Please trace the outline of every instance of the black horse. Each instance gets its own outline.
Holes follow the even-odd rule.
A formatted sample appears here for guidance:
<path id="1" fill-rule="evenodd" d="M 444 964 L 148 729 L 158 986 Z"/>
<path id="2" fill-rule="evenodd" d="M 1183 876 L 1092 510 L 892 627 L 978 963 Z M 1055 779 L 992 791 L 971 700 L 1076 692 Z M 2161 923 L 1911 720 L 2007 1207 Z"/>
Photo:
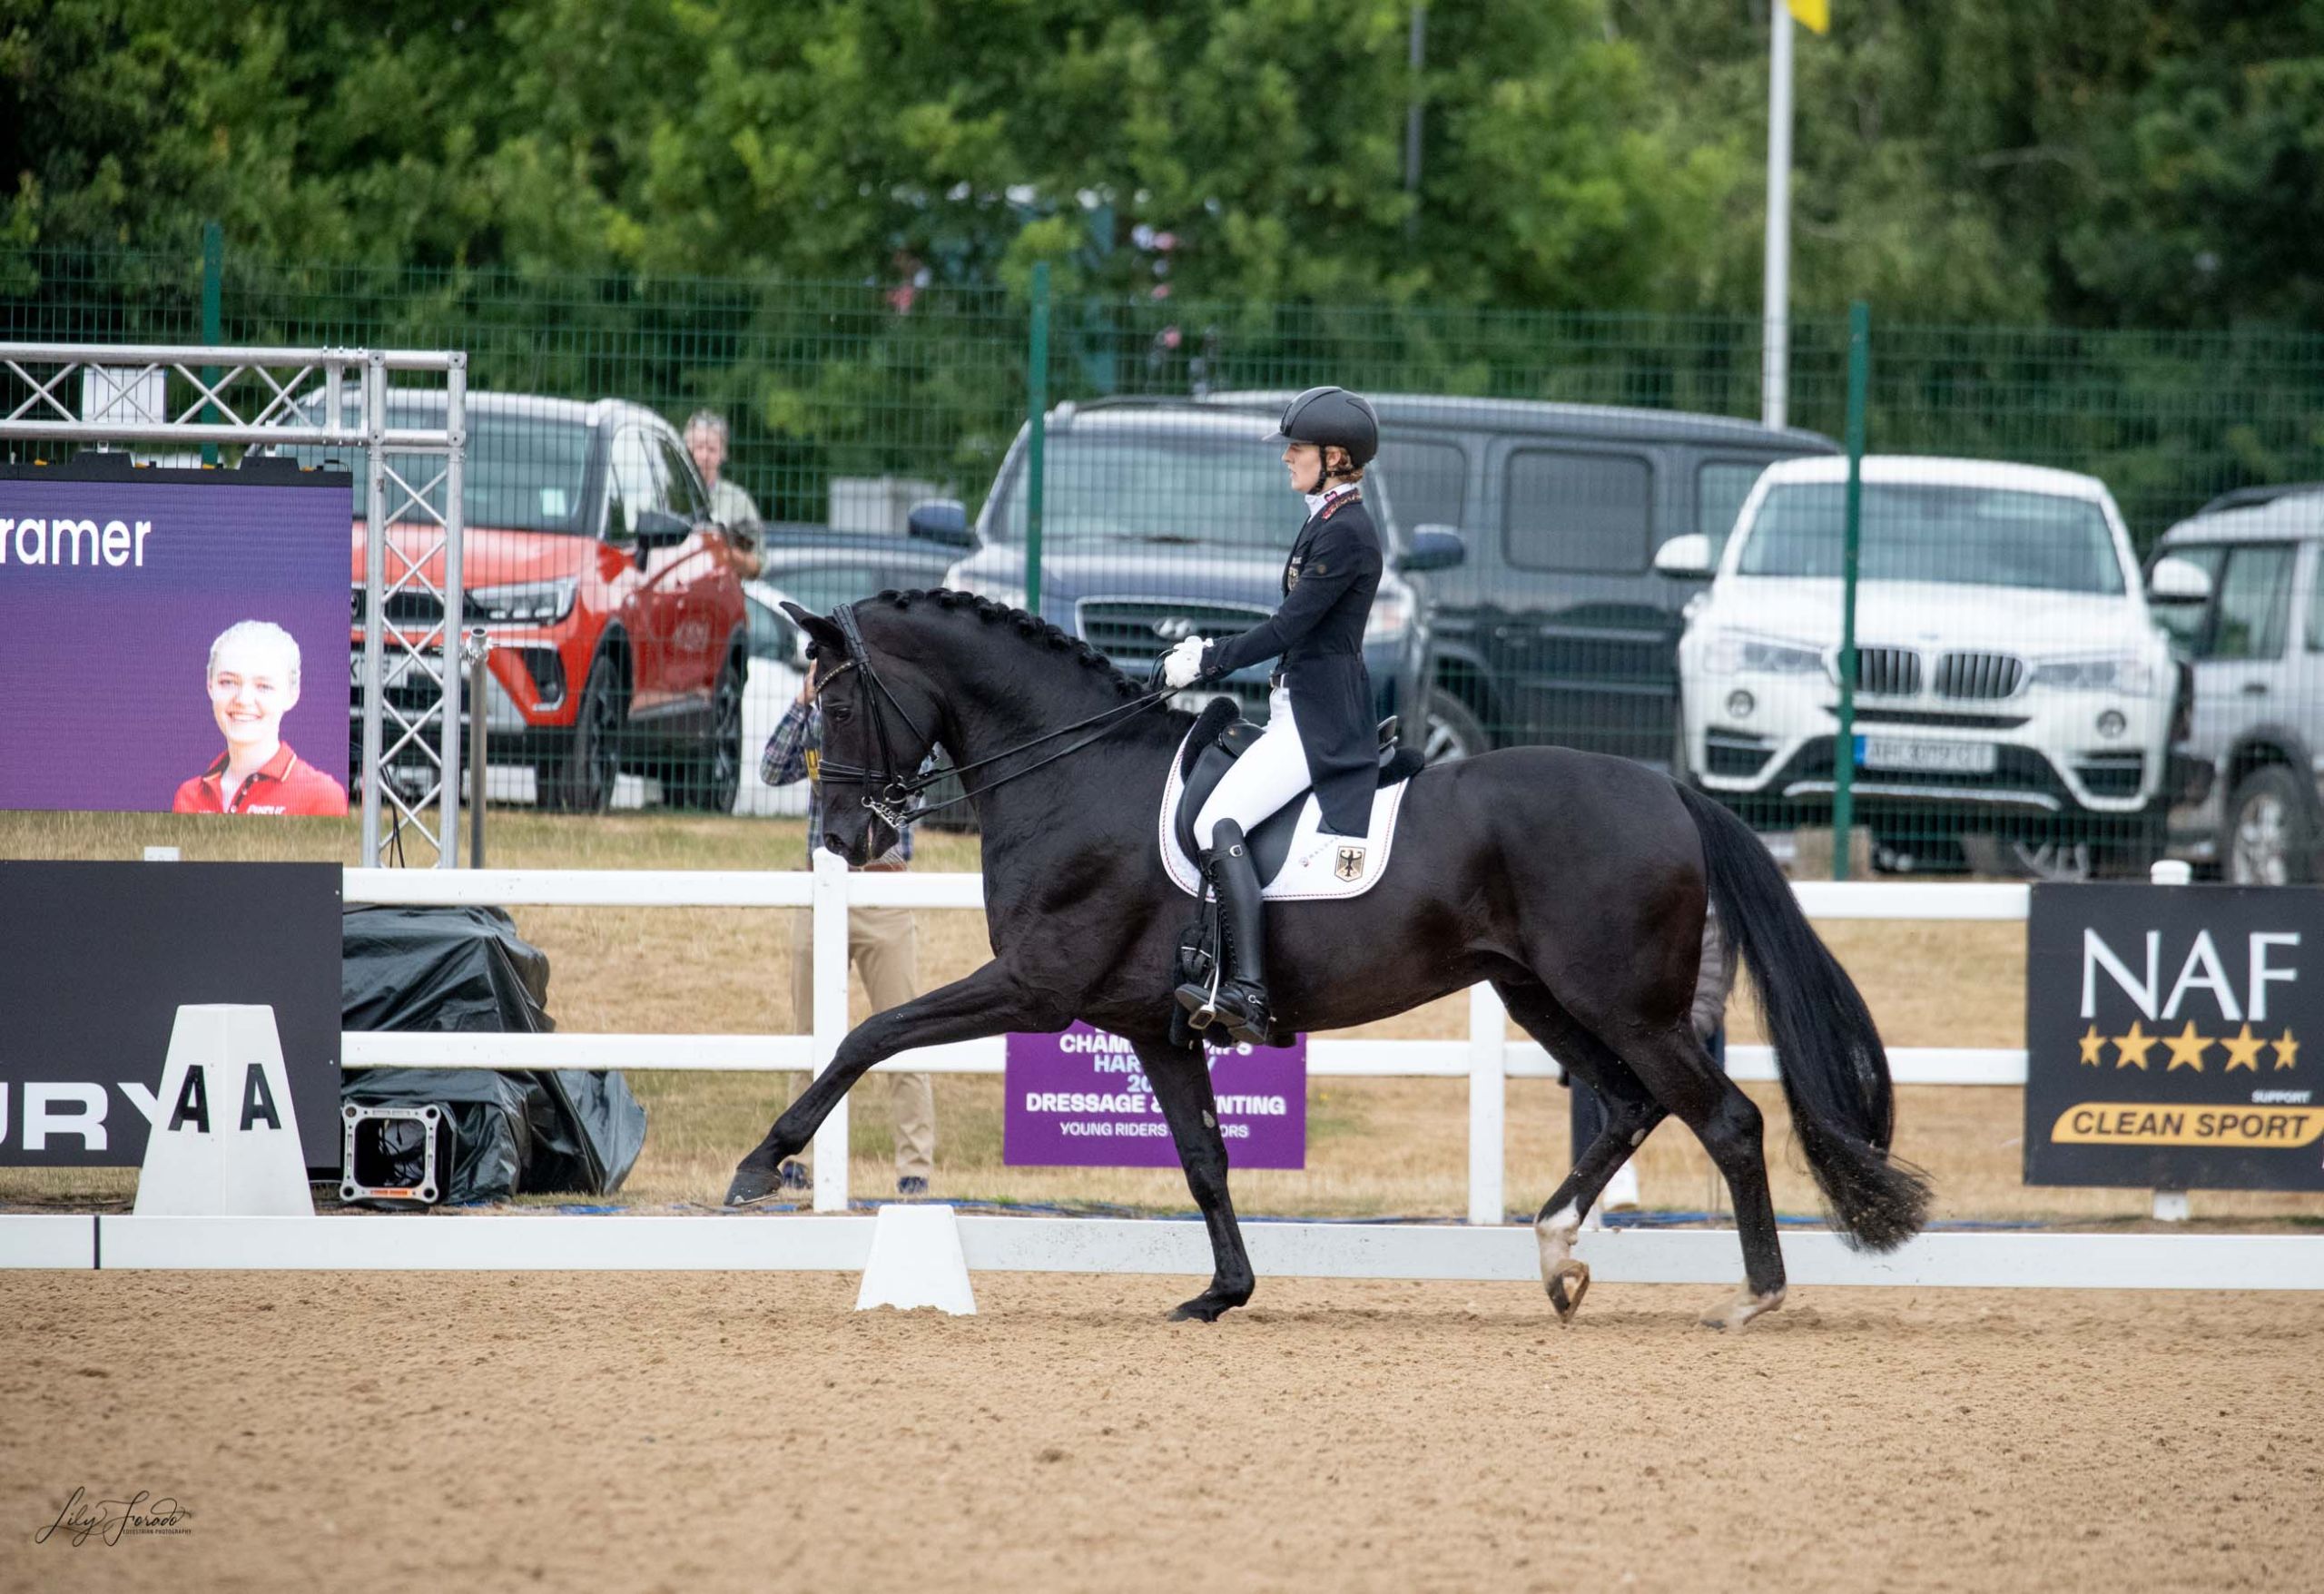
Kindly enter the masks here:
<path id="1" fill-rule="evenodd" d="M 1780 1304 L 1786 1280 L 1763 1156 L 1761 1113 L 1712 1063 L 1689 1023 L 1708 903 L 1753 972 L 1795 1125 L 1836 1226 L 1872 1249 L 1894 1248 L 1919 1231 L 1929 1199 L 1925 1177 L 1890 1156 L 1894 1107 L 1885 1050 L 1859 993 L 1808 924 L 1763 844 L 1725 809 L 1640 764 L 1606 756 L 1542 746 L 1505 750 L 1425 770 L 1412 778 L 1385 879 L 1347 902 L 1277 902 L 1266 915 L 1267 962 L 1282 1028 L 1321 1031 L 1363 1024 L 1490 979 L 1516 1020 L 1606 1102 L 1606 1126 L 1542 1207 L 1536 1224 L 1546 1289 L 1561 1319 L 1579 1307 L 1589 1273 L 1571 1251 L 1581 1218 L 1630 1153 L 1666 1114 L 1675 1114 L 1703 1143 L 1730 1188 L 1745 1260 L 1744 1291 L 1705 1322 L 1734 1327 Z M 1053 625 L 990 601 L 949 592 L 883 594 L 828 619 L 792 608 L 822 662 L 823 844 L 858 864 L 891 843 L 901 784 L 934 743 L 974 774 L 991 961 L 964 979 L 867 1019 L 737 1168 L 727 1203 L 762 1198 L 846 1091 L 874 1064 L 905 1049 L 1016 1031 L 1056 1031 L 1081 1018 L 1133 1042 L 1167 1121 L 1215 1250 L 1214 1280 L 1174 1314 L 1209 1321 L 1248 1300 L 1256 1284 L 1229 1197 L 1226 1156 L 1202 1049 L 1171 1044 L 1171 972 L 1190 900 L 1168 880 L 1157 851 L 1157 812 L 1189 715 L 1138 707 L 1147 689 Z M 1096 717 L 1101 738 L 1077 751 L 1057 733 Z"/>

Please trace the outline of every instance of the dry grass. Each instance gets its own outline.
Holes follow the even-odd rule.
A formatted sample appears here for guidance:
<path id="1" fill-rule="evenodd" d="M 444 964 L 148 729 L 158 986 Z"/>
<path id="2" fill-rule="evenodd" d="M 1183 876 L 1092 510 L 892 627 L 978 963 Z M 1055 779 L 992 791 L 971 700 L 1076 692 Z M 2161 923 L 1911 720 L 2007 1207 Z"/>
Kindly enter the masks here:
<path id="1" fill-rule="evenodd" d="M 553 1013 L 566 1030 L 686 1033 L 789 1032 L 792 911 L 522 908 L 515 912 L 521 931 L 551 957 Z M 1452 1080 L 1324 1080 L 1310 1084 L 1308 1169 L 1237 1174 L 1237 1203 L 1250 1214 L 1454 1215 L 1465 1210 L 1466 1093 Z M 1841 921 L 1823 927 L 1827 940 L 1857 980 L 1892 1045 L 2023 1045 L 2024 929 L 2016 924 Z M 1900 1092 L 1900 1151 L 1933 1172 L 1944 1218 L 2130 1223 L 2144 1220 L 2148 1195 L 2141 1190 L 2029 1188 L 2021 1182 L 2023 1107 L 2017 1089 L 1912 1087 Z M 505 867 L 798 869 L 804 854 L 799 822 L 621 815 L 585 820 L 493 810 L 488 861 Z M 653 1117 L 648 1145 L 621 1198 L 641 1207 L 714 1203 L 735 1161 L 761 1135 L 785 1098 L 780 1082 L 759 1076 L 634 1071 L 628 1078 Z M 293 820 L 262 826 L 220 816 L 0 813 L 0 858 L 139 858 L 144 845 L 176 845 L 186 860 L 359 860 L 353 822 Z M 1169 1170 L 1010 1168 L 1000 1164 L 1000 1082 L 993 1077 L 938 1077 L 940 1188 L 953 1197 L 1184 1209 L 1184 1182 Z M 1545 1197 L 1567 1165 L 1566 1093 L 1548 1081 L 1509 1084 L 1508 1196 L 1514 1208 Z M 1680 1127 L 1666 1124 L 1640 1150 L 1640 1178 L 1649 1207 L 1717 1211 L 1722 1197 L 1704 1156 Z M 956 979 L 990 956 L 980 916 L 926 910 L 919 913 L 922 984 Z M 0 1169 L 0 1200 L 120 1200 L 133 1188 L 133 1175 Z M 855 1097 L 852 1135 L 855 1191 L 872 1196 L 891 1187 L 889 1121 L 883 1088 L 877 1081 Z M 1778 1209 L 1810 1214 L 1817 1206 L 1776 1087 L 1750 1087 L 1767 1116 Z M 2199 1194 L 2195 1210 L 2204 1222 L 2324 1218 L 2324 1196 Z M 1456 997 L 1356 1032 L 1393 1038 L 1459 1035 L 1466 1024 L 1466 1003 Z M 974 869 L 975 841 L 932 832 L 921 839 L 920 868 Z M 1730 1017 L 1736 1039 L 1758 1038 L 1748 999 L 1740 997 Z M 869 1011 L 860 982 L 852 990 L 857 1019 Z"/>

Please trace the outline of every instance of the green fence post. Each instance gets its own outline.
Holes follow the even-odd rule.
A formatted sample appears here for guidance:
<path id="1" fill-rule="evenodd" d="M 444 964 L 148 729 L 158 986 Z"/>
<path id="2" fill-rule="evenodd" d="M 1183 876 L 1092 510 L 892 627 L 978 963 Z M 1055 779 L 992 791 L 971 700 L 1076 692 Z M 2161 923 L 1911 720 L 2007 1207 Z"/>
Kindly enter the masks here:
<path id="1" fill-rule="evenodd" d="M 1028 384 L 1029 424 L 1026 493 L 1025 601 L 1029 611 L 1038 616 L 1041 611 L 1042 519 L 1045 482 L 1045 443 L 1049 319 L 1049 272 L 1047 261 L 1036 261 L 1032 273 Z"/>
<path id="2" fill-rule="evenodd" d="M 202 231 L 202 343 L 215 348 L 222 343 L 222 281 L 223 240 L 222 224 L 215 221 L 205 221 Z M 202 450 L 203 464 L 215 467 L 220 458 L 216 444 L 204 444 Z M 203 383 L 214 386 L 220 378 L 220 367 L 204 366 Z M 214 405 L 205 401 L 202 414 L 203 424 L 215 424 L 217 418 Z"/>
<path id="3" fill-rule="evenodd" d="M 1833 880 L 1848 879 L 1851 831 L 1853 827 L 1853 775 L 1856 761 L 1854 715 L 1857 667 L 1856 628 L 1861 526 L 1861 471 L 1865 443 L 1868 380 L 1868 306 L 1863 301 L 1854 301 L 1849 311 L 1848 387 L 1845 437 L 1848 461 L 1845 498 L 1842 626 L 1838 662 L 1837 733 L 1835 746 L 1835 787 L 1833 814 Z"/>

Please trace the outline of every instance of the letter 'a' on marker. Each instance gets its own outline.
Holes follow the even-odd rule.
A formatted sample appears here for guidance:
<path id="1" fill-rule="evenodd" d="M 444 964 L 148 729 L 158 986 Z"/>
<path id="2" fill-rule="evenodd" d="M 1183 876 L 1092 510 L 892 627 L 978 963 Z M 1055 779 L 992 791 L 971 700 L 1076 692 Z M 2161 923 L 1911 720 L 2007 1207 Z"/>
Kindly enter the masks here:
<path id="1" fill-rule="evenodd" d="M 206 1089 L 207 1068 L 188 1068 L 166 1128 L 172 1133 L 190 1127 L 197 1133 L 207 1134 L 210 1130 Z"/>
<path id="2" fill-rule="evenodd" d="M 245 1065 L 245 1082 L 242 1110 L 239 1128 L 247 1131 L 261 1123 L 267 1127 L 280 1129 L 282 1126 L 273 1097 L 269 1090 L 262 1067 L 255 1061 Z"/>

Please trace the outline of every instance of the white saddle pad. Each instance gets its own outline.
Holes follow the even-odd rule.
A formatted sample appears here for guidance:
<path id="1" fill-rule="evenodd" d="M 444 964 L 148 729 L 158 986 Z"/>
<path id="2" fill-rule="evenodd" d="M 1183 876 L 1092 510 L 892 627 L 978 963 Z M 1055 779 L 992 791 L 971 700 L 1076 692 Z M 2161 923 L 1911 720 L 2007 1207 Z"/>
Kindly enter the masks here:
<path id="1" fill-rule="evenodd" d="M 1302 798 L 1289 853 L 1275 879 L 1263 886 L 1263 900 L 1343 900 L 1367 893 L 1385 871 L 1398 813 L 1407 782 L 1402 780 L 1374 792 L 1368 833 L 1360 839 L 1321 831 L 1319 801 L 1312 790 Z M 1184 743 L 1172 760 L 1160 810 L 1158 830 L 1161 858 L 1175 885 L 1190 896 L 1200 895 L 1200 868 L 1177 844 L 1174 823 L 1183 786 L 1180 772 Z"/>

